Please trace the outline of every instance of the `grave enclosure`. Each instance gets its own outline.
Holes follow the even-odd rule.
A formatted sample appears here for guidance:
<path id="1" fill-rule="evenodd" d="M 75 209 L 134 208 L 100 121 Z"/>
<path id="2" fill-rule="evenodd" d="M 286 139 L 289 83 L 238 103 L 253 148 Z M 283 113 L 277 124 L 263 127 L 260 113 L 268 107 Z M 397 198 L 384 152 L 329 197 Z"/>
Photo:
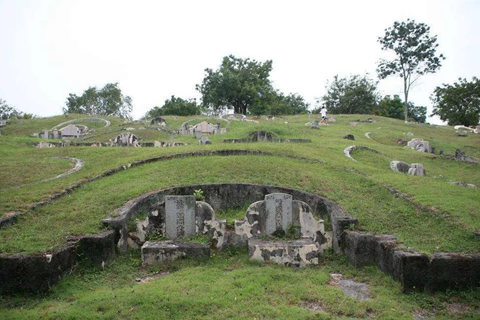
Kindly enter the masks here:
<path id="1" fill-rule="evenodd" d="M 465 255 L 450 253 L 438 253 L 431 258 L 416 251 L 400 249 L 394 236 L 386 235 L 373 235 L 348 229 L 359 221 L 347 215 L 341 206 L 322 196 L 288 188 L 263 185 L 233 184 L 217 184 L 195 185 L 165 189 L 145 194 L 129 201 L 101 222 L 111 230 L 100 234 L 74 237 L 69 238 L 66 246 L 44 255 L 18 255 L 0 258 L 0 292 L 37 291 L 46 291 L 74 267 L 80 254 L 97 266 L 113 259 L 116 245 L 120 252 L 125 252 L 132 243 L 132 233 L 129 229 L 130 220 L 147 213 L 149 223 L 140 228 L 147 232 L 160 231 L 169 235 L 170 240 L 166 242 L 145 242 L 142 248 L 143 264 L 163 263 L 187 256 L 209 258 L 210 246 L 179 241 L 183 235 L 206 234 L 212 240 L 212 244 L 219 249 L 229 246 L 242 247 L 248 246 L 250 258 L 290 265 L 316 264 L 322 251 L 331 246 L 335 252 L 346 254 L 348 261 L 356 267 L 374 265 L 402 283 L 404 292 L 480 287 L 480 254 Z M 227 230 L 225 221 L 218 220 L 214 211 L 241 207 L 246 202 L 251 203 L 243 220 L 235 221 L 235 230 Z M 267 238 L 270 234 L 291 224 L 300 224 L 301 239 L 289 240 Z M 195 201 L 192 195 L 196 189 L 202 189 L 205 195 L 205 201 Z"/>

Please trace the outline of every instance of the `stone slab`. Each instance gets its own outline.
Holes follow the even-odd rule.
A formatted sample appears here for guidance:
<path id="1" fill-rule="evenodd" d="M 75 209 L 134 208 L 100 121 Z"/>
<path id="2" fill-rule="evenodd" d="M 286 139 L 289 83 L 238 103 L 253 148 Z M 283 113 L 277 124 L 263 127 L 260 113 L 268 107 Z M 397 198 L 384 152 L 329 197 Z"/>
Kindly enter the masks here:
<path id="1" fill-rule="evenodd" d="M 142 265 L 157 265 L 172 262 L 180 258 L 192 257 L 195 258 L 210 258 L 210 247 L 207 245 L 192 243 L 183 243 L 170 241 L 152 242 L 147 241 L 141 248 L 141 253 Z"/>
<path id="2" fill-rule="evenodd" d="M 293 220 L 292 211 L 292 205 L 293 199 L 292 195 L 281 193 L 273 193 L 265 196 L 266 216 L 266 234 L 269 235 L 275 232 L 276 230 L 281 229 L 286 231 L 288 226 L 292 224 Z"/>
<path id="3" fill-rule="evenodd" d="M 183 196 L 166 195 L 165 198 L 165 212 L 166 216 L 165 225 L 166 233 L 169 239 L 174 240 L 180 237 L 192 235 L 196 234 L 195 207 L 195 198 L 193 195 Z"/>
<path id="4" fill-rule="evenodd" d="M 251 260 L 264 261 L 271 261 L 278 264 L 302 266 L 313 264 L 318 264 L 319 249 L 313 241 L 312 239 L 305 239 L 286 241 L 268 241 L 257 239 L 248 239 L 249 257 Z"/>

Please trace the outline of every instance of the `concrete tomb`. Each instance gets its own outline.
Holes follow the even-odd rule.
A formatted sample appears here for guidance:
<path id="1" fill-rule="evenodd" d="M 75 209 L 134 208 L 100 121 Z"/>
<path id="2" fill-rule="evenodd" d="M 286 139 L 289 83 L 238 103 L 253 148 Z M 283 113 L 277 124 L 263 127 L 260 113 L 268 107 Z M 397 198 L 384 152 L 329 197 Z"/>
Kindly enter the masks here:
<path id="1" fill-rule="evenodd" d="M 398 161 L 394 160 L 396 161 L 391 161 L 390 166 L 391 170 L 401 173 L 410 174 L 408 175 L 425 176 L 426 172 L 423 167 L 423 164 L 419 163 L 412 163 L 411 165 L 405 162 L 401 161 Z"/>
<path id="2" fill-rule="evenodd" d="M 419 138 L 414 138 L 407 143 L 407 146 L 414 150 L 421 152 L 432 153 L 432 149 L 430 146 L 428 141 L 424 141 L 423 139 Z"/>
<path id="3" fill-rule="evenodd" d="M 265 200 L 256 202 L 250 205 L 243 220 L 236 220 L 235 225 L 235 235 L 240 236 L 246 236 L 248 240 L 249 253 L 250 259 L 262 261 L 272 261 L 276 263 L 301 266 L 309 264 L 318 264 L 318 257 L 326 248 L 331 247 L 331 236 L 324 231 L 324 220 L 315 220 L 309 205 L 301 201 L 293 200 L 292 194 L 274 193 L 265 195 Z M 264 240 L 259 238 L 267 237 L 277 234 L 285 234 L 299 227 L 299 239 L 285 241 L 280 239 Z"/>
<path id="4" fill-rule="evenodd" d="M 133 146 L 137 147 L 139 146 L 139 142 L 138 137 L 131 133 L 123 133 L 121 134 L 116 136 L 113 141 L 113 144 L 119 146 Z"/>

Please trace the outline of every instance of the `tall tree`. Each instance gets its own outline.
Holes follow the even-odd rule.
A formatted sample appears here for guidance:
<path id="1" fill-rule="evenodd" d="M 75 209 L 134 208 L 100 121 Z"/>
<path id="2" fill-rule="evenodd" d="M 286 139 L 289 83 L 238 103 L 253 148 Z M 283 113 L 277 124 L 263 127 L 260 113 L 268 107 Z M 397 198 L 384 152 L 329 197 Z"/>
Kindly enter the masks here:
<path id="1" fill-rule="evenodd" d="M 380 97 L 377 92 L 376 82 L 368 78 L 368 75 L 354 75 L 347 78 L 340 78 L 337 74 L 331 83 L 327 82 L 326 88 L 327 92 L 321 99 L 329 112 L 335 114 L 351 114 L 355 113 L 372 114 Z"/>
<path id="2" fill-rule="evenodd" d="M 382 50 L 393 50 L 396 56 L 394 60 L 389 60 L 381 59 L 378 65 L 377 71 L 381 80 L 391 75 L 398 75 L 403 79 L 404 95 L 405 122 L 407 122 L 408 116 L 408 98 L 409 92 L 412 86 L 423 74 L 434 73 L 441 67 L 441 63 L 445 58 L 443 54 L 437 55 L 436 51 L 438 46 L 437 41 L 437 36 L 429 36 L 430 27 L 423 23 L 417 23 L 413 20 L 409 20 L 402 22 L 395 22 L 392 27 L 385 29 L 385 35 L 378 38 L 378 42 L 382 45 Z"/>
<path id="3" fill-rule="evenodd" d="M 254 60 L 237 58 L 232 55 L 224 57 L 221 66 L 215 71 L 209 69 L 205 69 L 206 74 L 201 84 L 195 87 L 202 95 L 202 105 L 207 109 L 217 112 L 226 107 L 228 108 L 233 107 L 235 113 L 239 113 L 246 114 L 248 109 L 254 105 L 265 103 L 266 96 L 271 90 L 271 86 L 269 76 L 272 69 L 272 61 L 268 60 L 262 63 Z"/>
<path id="4" fill-rule="evenodd" d="M 157 106 L 153 108 L 147 112 L 147 118 L 153 118 L 164 115 L 175 115 L 180 116 L 197 115 L 201 114 L 201 110 L 197 103 L 195 99 L 185 100 L 181 98 L 172 95 L 170 99 L 167 99 L 162 107 Z"/>
<path id="5" fill-rule="evenodd" d="M 123 118 L 129 118 L 132 111 L 132 101 L 131 97 L 123 95 L 120 88 L 118 87 L 118 83 L 108 83 L 100 90 L 95 87 L 90 87 L 84 91 L 84 93 L 80 96 L 75 95 L 77 94 L 70 93 L 67 98 L 66 105 L 63 109 L 63 113 L 76 113 L 96 115 L 116 116 Z"/>
<path id="6" fill-rule="evenodd" d="M 469 126 L 479 124 L 480 116 L 480 80 L 474 76 L 470 82 L 465 79 L 459 78 L 459 81 L 454 83 L 453 85 L 448 84 L 444 84 L 440 87 L 438 85 L 431 96 L 431 100 L 434 106 L 432 115 L 438 115 L 442 121 L 447 121 L 449 125 L 461 125 Z"/>

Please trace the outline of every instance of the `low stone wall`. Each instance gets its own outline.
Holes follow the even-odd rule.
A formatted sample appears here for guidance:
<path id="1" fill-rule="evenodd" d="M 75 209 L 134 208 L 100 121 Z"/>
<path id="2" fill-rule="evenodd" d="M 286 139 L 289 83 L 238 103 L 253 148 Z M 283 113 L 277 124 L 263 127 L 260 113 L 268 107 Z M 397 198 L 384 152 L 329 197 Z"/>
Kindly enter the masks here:
<path id="1" fill-rule="evenodd" d="M 480 286 L 480 254 L 436 253 L 431 260 L 427 255 L 414 251 L 406 251 L 397 249 L 396 237 L 389 235 L 372 235 L 364 232 L 346 231 L 342 236 L 344 254 L 353 266 L 358 267 L 369 265 L 375 265 L 380 269 L 402 283 L 404 292 L 419 291 L 433 291 L 451 289 L 473 289 Z"/>
<path id="2" fill-rule="evenodd" d="M 65 247 L 56 249 L 52 252 L 42 253 L 38 253 L 27 255 L 17 254 L 8 256 L 0 253 L 0 293 L 5 293 L 9 294 L 19 292 L 46 292 L 54 285 L 65 275 L 72 272 L 79 260 L 86 259 L 91 263 L 97 266 L 103 266 L 114 258 L 114 231 L 109 231 L 95 235 L 87 235 L 78 237 L 70 238 Z"/>

